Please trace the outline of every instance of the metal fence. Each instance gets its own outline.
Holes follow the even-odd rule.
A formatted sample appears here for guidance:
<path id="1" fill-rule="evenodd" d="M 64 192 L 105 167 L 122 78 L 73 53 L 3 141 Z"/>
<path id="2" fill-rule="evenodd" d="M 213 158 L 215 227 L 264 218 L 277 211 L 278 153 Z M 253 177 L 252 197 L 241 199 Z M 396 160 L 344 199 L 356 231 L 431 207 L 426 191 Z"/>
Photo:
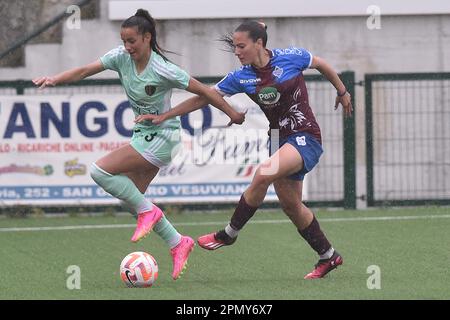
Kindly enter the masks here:
<path id="1" fill-rule="evenodd" d="M 316 116 L 318 123 L 321 128 L 324 153 L 318 165 L 308 176 L 309 197 L 314 205 L 352 208 L 356 208 L 355 145 L 355 134 L 354 117 L 350 118 L 344 118 L 341 110 L 335 112 L 334 108 L 336 93 L 335 88 L 323 77 L 319 75 L 315 76 L 305 76 L 308 90 L 310 104 Z M 344 72 L 340 76 L 353 98 L 355 84 L 353 72 Z"/>
<path id="2" fill-rule="evenodd" d="M 318 165 L 308 176 L 308 205 L 315 206 L 325 206 L 355 208 L 356 204 L 355 179 L 355 143 L 354 118 L 344 118 L 341 110 L 335 111 L 333 107 L 336 94 L 334 87 L 321 75 L 304 75 L 307 84 L 310 104 L 313 109 L 322 131 L 324 153 Z M 118 79 L 88 79 L 76 83 L 53 88 L 48 88 L 44 91 L 38 90 L 31 81 L 6 81 L 0 82 L 0 95 L 73 94 L 100 93 L 122 93 L 123 90 Z M 345 72 L 340 75 L 350 93 L 354 96 L 354 72 Z M 204 83 L 210 84 L 218 82 L 221 78 L 212 77 L 208 78 L 197 78 Z"/>
<path id="3" fill-rule="evenodd" d="M 366 113 L 367 199 L 368 206 L 387 205 L 450 204 L 450 73 L 411 73 L 409 74 L 369 74 L 365 76 L 366 100 Z"/>

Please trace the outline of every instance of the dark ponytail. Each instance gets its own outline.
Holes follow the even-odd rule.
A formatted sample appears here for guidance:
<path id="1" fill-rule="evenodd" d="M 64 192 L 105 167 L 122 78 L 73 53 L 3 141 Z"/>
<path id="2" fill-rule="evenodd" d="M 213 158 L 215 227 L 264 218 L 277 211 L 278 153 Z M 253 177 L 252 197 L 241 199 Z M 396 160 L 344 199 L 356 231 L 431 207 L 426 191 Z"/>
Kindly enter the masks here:
<path id="1" fill-rule="evenodd" d="M 265 23 L 254 20 L 247 20 L 237 27 L 234 32 L 248 32 L 251 39 L 255 42 L 259 39 L 262 39 L 264 49 L 266 46 L 268 37 L 267 32 L 267 26 Z M 228 33 L 220 38 L 218 40 L 224 42 L 227 48 L 226 50 L 229 51 L 234 52 L 234 46 L 233 42 L 232 33 Z"/>
<path id="2" fill-rule="evenodd" d="M 162 56 L 165 61 L 170 61 L 162 52 L 169 53 L 175 53 L 170 51 L 162 49 L 157 42 L 156 27 L 156 23 L 152 16 L 151 16 L 147 10 L 142 9 L 138 9 L 134 16 L 130 17 L 123 22 L 121 26 L 123 28 L 137 27 L 138 33 L 140 34 L 144 34 L 148 31 L 151 35 L 151 40 L 150 45 L 152 50 Z"/>

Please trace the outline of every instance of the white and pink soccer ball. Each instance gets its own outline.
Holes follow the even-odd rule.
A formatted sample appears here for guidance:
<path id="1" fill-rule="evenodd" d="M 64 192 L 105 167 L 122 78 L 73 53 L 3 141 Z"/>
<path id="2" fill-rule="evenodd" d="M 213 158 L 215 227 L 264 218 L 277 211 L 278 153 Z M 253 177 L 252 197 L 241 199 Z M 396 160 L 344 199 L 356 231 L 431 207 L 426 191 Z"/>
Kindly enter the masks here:
<path id="1" fill-rule="evenodd" d="M 145 252 L 132 252 L 125 257 L 122 261 L 120 267 L 120 273 L 122 281 L 129 287 L 151 287 L 157 279 L 158 275 L 158 266 L 156 260 L 149 254 Z"/>

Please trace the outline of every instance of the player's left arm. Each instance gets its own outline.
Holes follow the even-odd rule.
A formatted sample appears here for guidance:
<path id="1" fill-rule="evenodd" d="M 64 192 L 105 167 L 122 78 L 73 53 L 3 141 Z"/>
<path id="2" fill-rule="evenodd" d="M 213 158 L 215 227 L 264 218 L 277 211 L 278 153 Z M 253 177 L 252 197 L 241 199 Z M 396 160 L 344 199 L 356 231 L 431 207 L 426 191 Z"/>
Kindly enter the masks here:
<path id="1" fill-rule="evenodd" d="M 353 109 L 351 101 L 351 96 L 335 70 L 323 59 L 317 56 L 313 56 L 310 68 L 318 70 L 322 74 L 328 79 L 337 90 L 337 94 L 335 102 L 335 109 L 337 109 L 340 103 L 343 105 L 345 116 L 351 116 Z"/>

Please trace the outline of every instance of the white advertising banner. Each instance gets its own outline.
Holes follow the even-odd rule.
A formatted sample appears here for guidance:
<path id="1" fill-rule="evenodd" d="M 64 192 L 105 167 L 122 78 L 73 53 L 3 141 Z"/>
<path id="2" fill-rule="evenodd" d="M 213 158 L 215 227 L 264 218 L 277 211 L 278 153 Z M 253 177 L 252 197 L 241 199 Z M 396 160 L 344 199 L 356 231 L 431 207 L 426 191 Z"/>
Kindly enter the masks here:
<path id="1" fill-rule="evenodd" d="M 91 163 L 118 147 L 129 142 L 132 132 L 134 116 L 125 97 L 119 94 L 75 95 L 0 96 L 0 205 L 34 204 L 39 205 L 74 204 L 118 204 L 117 200 L 104 192 L 90 177 L 89 170 Z M 268 123 L 262 112 L 244 95 L 229 100 L 241 110 L 248 109 L 245 123 L 241 126 L 235 125 L 224 129 L 229 117 L 210 106 L 182 117 L 182 147 L 180 152 L 169 166 L 162 168 L 146 192 L 146 197 L 157 203 L 192 203 L 237 201 L 252 179 L 258 163 L 268 158 Z M 172 100 L 174 105 L 189 97 L 189 93 L 176 90 Z M 266 200 L 275 200 L 276 196 L 271 185 Z"/>

